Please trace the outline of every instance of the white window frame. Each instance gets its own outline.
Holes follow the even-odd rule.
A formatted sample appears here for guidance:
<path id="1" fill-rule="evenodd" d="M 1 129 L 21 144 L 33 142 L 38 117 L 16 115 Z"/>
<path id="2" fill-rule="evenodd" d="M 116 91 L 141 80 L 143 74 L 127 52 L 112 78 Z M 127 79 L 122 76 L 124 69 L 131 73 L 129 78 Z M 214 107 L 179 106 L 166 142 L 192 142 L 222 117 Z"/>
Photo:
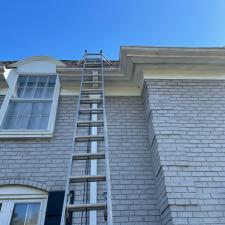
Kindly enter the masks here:
<path id="1" fill-rule="evenodd" d="M 4 100 L 0 110 L 0 128 L 2 125 L 3 121 L 6 114 L 9 103 L 12 97 L 15 92 L 18 78 L 21 75 L 31 75 L 29 76 L 36 75 L 40 76 L 43 75 L 56 75 L 56 80 L 55 87 L 52 100 L 52 105 L 50 113 L 48 127 L 46 131 L 34 130 L 16 130 L 0 129 L 0 138 L 30 138 L 34 137 L 35 138 L 39 138 L 44 137 L 42 138 L 52 137 L 54 133 L 54 130 L 56 117 L 58 102 L 60 90 L 60 83 L 58 74 L 54 73 L 40 73 L 37 72 L 33 73 L 15 73 L 15 75 L 12 80 L 11 84 L 8 89 Z"/>
<path id="2" fill-rule="evenodd" d="M 45 214 L 47 206 L 47 201 L 48 197 L 47 193 L 42 192 L 35 189 L 32 190 L 31 188 L 27 189 L 19 186 L 13 187 L 13 190 L 9 185 L 9 194 L 0 194 L 0 203 L 2 203 L 2 205 L 0 217 L 0 225 L 9 225 L 12 217 L 13 211 L 15 204 L 20 203 L 40 203 L 40 207 L 38 225 L 43 225 L 45 220 Z M 6 189 L 5 188 L 4 193 Z"/>

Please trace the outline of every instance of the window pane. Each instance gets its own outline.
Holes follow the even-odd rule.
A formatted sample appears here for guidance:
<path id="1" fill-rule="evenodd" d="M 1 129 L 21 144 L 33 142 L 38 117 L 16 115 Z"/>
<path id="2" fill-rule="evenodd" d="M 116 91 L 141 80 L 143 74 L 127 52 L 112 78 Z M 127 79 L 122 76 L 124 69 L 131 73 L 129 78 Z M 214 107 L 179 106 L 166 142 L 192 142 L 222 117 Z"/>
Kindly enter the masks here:
<path id="1" fill-rule="evenodd" d="M 20 105 L 20 109 L 18 115 L 25 116 L 29 116 L 31 111 L 32 103 L 17 103 L 15 104 Z"/>
<path id="2" fill-rule="evenodd" d="M 1 128 L 6 129 L 34 129 L 38 130 L 39 129 L 44 130 L 42 129 L 47 129 L 49 121 L 50 114 L 52 106 L 52 100 L 57 76 L 53 75 L 20 75 L 17 82 L 17 88 L 14 93 L 15 95 L 12 100 L 10 100 L 8 108 L 4 119 Z M 24 100 L 17 101 L 16 98 L 24 98 Z M 41 98 L 39 102 L 37 102 L 37 98 Z M 50 98 L 50 101 L 46 101 L 46 98 Z M 36 98 L 35 101 L 30 98 Z"/>
<path id="3" fill-rule="evenodd" d="M 4 119 L 3 129 L 13 129 L 15 126 L 16 118 L 18 117 L 14 116 L 7 116 L 5 120 Z"/>
<path id="4" fill-rule="evenodd" d="M 39 128 L 40 118 L 42 117 L 38 116 L 31 116 L 29 119 L 27 129 L 34 130 L 38 130 Z"/>
<path id="5" fill-rule="evenodd" d="M 47 129 L 48 125 L 52 102 L 10 102 L 9 107 L 6 118 L 5 119 L 3 123 L 3 129 L 37 129 L 35 130 L 42 129 Z"/>
<path id="6" fill-rule="evenodd" d="M 32 105 L 32 109 L 31 114 L 32 116 L 36 115 L 37 116 L 41 116 L 43 105 L 43 103 L 33 103 Z"/>
<path id="7" fill-rule="evenodd" d="M 33 98 L 37 82 L 38 76 L 29 76 L 25 90 L 22 96 L 24 98 Z"/>
<path id="8" fill-rule="evenodd" d="M 27 208 L 28 205 L 26 204 L 15 204 L 11 220 L 10 225 L 24 225 L 25 221 L 26 214 Z"/>
<path id="9" fill-rule="evenodd" d="M 40 208 L 40 203 L 31 203 L 33 204 L 29 204 L 28 212 L 27 213 L 27 217 L 25 225 L 36 225 L 38 224 L 38 220 Z"/>
<path id="10" fill-rule="evenodd" d="M 33 98 L 35 90 L 35 87 L 26 87 L 24 92 L 22 96 L 22 98 Z"/>
<path id="11" fill-rule="evenodd" d="M 47 130 L 48 124 L 49 117 L 41 117 L 39 127 L 39 129 L 45 130 L 46 128 Z"/>
<path id="12" fill-rule="evenodd" d="M 54 90 L 54 88 L 47 88 L 45 94 L 45 98 L 52 98 Z"/>
<path id="13" fill-rule="evenodd" d="M 47 87 L 55 87 L 56 77 L 57 76 L 55 76 L 51 75 L 53 76 L 49 76 L 48 83 Z"/>
<path id="14" fill-rule="evenodd" d="M 45 90 L 46 89 L 41 87 L 39 88 L 40 87 L 36 88 L 34 96 L 34 98 L 43 98 Z"/>
<path id="15" fill-rule="evenodd" d="M 21 116 L 17 117 L 17 118 L 14 129 L 26 129 L 27 127 L 27 125 L 29 117 L 27 116 Z"/>
<path id="16" fill-rule="evenodd" d="M 19 104 L 14 102 L 10 102 L 8 108 L 8 112 L 7 110 L 8 115 L 17 115 L 20 109 L 20 105 Z"/>
<path id="17" fill-rule="evenodd" d="M 19 87 L 17 90 L 17 97 L 21 98 L 23 95 L 24 91 L 24 87 Z"/>
<path id="18" fill-rule="evenodd" d="M 34 75 L 30 76 L 29 76 L 27 84 L 27 87 L 35 87 L 37 82 L 38 76 L 32 76 Z"/>
<path id="19" fill-rule="evenodd" d="M 19 97 L 23 97 L 24 91 L 26 85 L 28 80 L 28 76 L 19 76 L 17 83 L 17 89 L 16 96 Z"/>
<path id="20" fill-rule="evenodd" d="M 16 204 L 15 204 L 11 220 L 10 225 L 37 225 L 38 223 L 39 214 L 40 208 L 40 203 L 18 203 Z"/>
<path id="21" fill-rule="evenodd" d="M 39 76 L 38 83 L 37 82 L 37 87 L 45 87 L 47 82 L 47 78 L 49 77 L 46 76 Z"/>
<path id="22" fill-rule="evenodd" d="M 20 75 L 17 82 L 17 86 L 20 87 L 24 87 L 26 84 L 28 77 L 29 76 L 22 76 Z"/>
<path id="23" fill-rule="evenodd" d="M 49 116 L 50 114 L 51 108 L 51 104 L 53 103 L 50 102 L 48 103 L 43 103 L 42 114 L 44 116 Z"/>
<path id="24" fill-rule="evenodd" d="M 55 85 L 56 81 L 56 77 L 55 75 L 45 76 L 37 76 L 31 75 L 29 76 L 19 76 L 17 87 L 16 96 L 22 98 L 51 98 L 53 95 Z"/>

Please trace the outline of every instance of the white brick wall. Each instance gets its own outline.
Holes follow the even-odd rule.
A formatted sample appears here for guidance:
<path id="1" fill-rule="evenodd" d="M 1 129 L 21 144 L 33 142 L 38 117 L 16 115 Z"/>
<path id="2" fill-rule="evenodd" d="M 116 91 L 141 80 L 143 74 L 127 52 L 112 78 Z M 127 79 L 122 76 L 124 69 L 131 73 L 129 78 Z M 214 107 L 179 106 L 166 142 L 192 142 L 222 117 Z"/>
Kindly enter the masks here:
<path id="1" fill-rule="evenodd" d="M 151 155 L 147 132 L 143 101 L 141 97 L 108 97 L 106 100 L 106 106 L 108 125 L 110 159 L 112 183 L 112 195 L 114 222 L 115 225 L 150 225 L 160 225 L 158 205 L 156 197 L 156 188 L 154 179 Z M 29 185 L 47 190 L 64 190 L 65 181 L 65 177 L 67 170 L 67 163 L 70 156 L 73 132 L 76 98 L 69 96 L 60 97 L 56 123 L 55 135 L 52 139 L 12 140 L 0 140 L 0 177 L 2 181 L 0 184 L 7 183 L 16 183 Z M 99 192 L 103 192 L 101 186 Z M 77 220 L 78 225 L 80 220 Z M 102 215 L 102 211 L 99 215 Z"/>
<path id="2" fill-rule="evenodd" d="M 1 179 L 12 180 L 16 183 L 19 180 L 28 180 L 31 182 L 37 182 L 48 187 L 48 189 L 55 190 L 63 190 L 65 183 L 65 177 L 67 170 L 67 165 L 71 150 L 71 142 L 74 121 L 76 99 L 73 97 L 61 97 L 59 103 L 59 108 L 58 108 L 54 138 L 48 139 L 6 140 L 0 140 L 0 173 Z"/>
<path id="3" fill-rule="evenodd" d="M 208 80 L 207 81 L 197 80 L 147 80 L 145 87 L 145 105 L 148 110 L 150 141 L 154 139 L 153 150 L 153 162 L 158 166 L 155 166 L 155 174 L 158 186 L 158 190 L 163 190 L 165 199 L 162 203 L 161 193 L 159 193 L 162 224 L 173 224 L 178 225 L 191 224 L 225 224 L 225 143 L 225 82 Z M 163 175 L 158 177 L 157 170 Z"/>
<path id="4" fill-rule="evenodd" d="M 160 225 L 204 225 L 225 224 L 225 106 L 225 81 L 171 80 L 147 80 L 145 86 L 143 97 L 107 97 L 107 112 L 112 183 L 112 196 L 115 224 Z M 63 190 L 65 182 L 64 175 L 66 174 L 71 145 L 73 127 L 75 120 L 75 106 L 76 98 L 69 96 L 60 97 L 59 107 L 57 116 L 55 137 L 51 139 L 21 140 L 0 140 L 0 170 L 1 184 L 14 183 L 30 185 L 47 190 Z"/>
<path id="5" fill-rule="evenodd" d="M 110 97 L 106 99 L 107 103 L 107 109 L 106 107 L 108 126 L 109 144 L 112 185 L 112 194 L 114 219 L 116 225 L 122 224 L 137 225 L 137 224 L 144 225 L 159 225 L 159 214 L 158 205 L 156 197 L 155 182 L 154 178 L 150 148 L 148 140 L 147 130 L 145 122 L 145 113 L 142 97 Z"/>

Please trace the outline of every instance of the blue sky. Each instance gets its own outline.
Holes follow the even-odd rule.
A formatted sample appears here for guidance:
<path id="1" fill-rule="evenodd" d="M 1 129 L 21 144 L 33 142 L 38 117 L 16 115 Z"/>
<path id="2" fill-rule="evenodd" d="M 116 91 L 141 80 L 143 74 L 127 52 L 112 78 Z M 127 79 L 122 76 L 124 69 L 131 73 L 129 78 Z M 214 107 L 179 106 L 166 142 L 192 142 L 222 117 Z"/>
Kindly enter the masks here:
<path id="1" fill-rule="evenodd" d="M 1 5 L 0 22 L 0 60 L 7 60 L 20 59 L 35 55 L 49 55 L 61 59 L 79 59 L 82 55 L 85 49 L 93 52 L 102 49 L 107 57 L 111 59 L 118 59 L 119 55 L 119 46 L 124 45 L 165 46 L 220 47 L 225 46 L 225 0 L 60 0 L 0 0 Z"/>

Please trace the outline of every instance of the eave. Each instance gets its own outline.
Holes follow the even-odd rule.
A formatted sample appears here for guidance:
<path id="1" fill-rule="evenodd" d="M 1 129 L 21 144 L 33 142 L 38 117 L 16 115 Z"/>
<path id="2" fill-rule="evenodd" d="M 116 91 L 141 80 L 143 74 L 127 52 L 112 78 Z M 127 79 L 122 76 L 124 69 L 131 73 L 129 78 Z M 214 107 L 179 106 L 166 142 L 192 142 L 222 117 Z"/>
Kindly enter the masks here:
<path id="1" fill-rule="evenodd" d="M 111 94 L 119 95 L 120 91 L 125 90 L 129 91 L 129 94 L 136 93 L 141 93 L 141 90 L 144 79 L 221 79 L 225 80 L 225 48 L 188 48 L 166 47 L 132 46 L 122 46 L 120 50 L 120 59 L 117 61 L 112 61 L 112 65 L 104 67 L 104 71 L 106 90 L 110 90 Z M 78 67 L 78 61 L 74 60 L 59 60 L 49 57 L 42 56 L 40 57 L 31 57 L 31 58 L 10 64 L 8 68 L 14 68 L 32 61 L 43 60 L 53 63 L 56 67 L 56 71 L 59 75 L 61 82 L 63 88 L 68 89 L 67 93 L 74 88 L 79 88 L 79 83 L 82 72 L 82 68 Z"/>
<path id="2" fill-rule="evenodd" d="M 79 67 L 57 67 L 56 71 L 60 76 L 60 80 L 63 81 L 79 81 L 82 73 L 83 69 Z M 103 69 L 106 81 L 123 81 L 128 80 L 120 70 L 120 68 L 118 67 L 113 66 L 111 67 L 107 67 Z"/>
<path id="3" fill-rule="evenodd" d="M 179 78 L 191 79 L 194 77 L 199 78 L 199 74 L 201 74 L 200 78 L 204 79 L 204 75 L 207 74 L 208 78 L 211 74 L 211 78 L 213 79 L 217 78 L 212 75 L 218 75 L 217 79 L 225 79 L 225 48 L 180 48 L 154 47 L 122 46 L 120 52 L 121 70 L 125 75 L 127 77 L 139 86 L 142 86 L 143 81 L 146 77 L 146 73 L 148 78 L 155 77 L 163 79 L 165 74 L 171 73 L 170 79 L 174 77 L 171 75 L 182 74 Z M 191 74 L 193 76 L 188 76 Z"/>

